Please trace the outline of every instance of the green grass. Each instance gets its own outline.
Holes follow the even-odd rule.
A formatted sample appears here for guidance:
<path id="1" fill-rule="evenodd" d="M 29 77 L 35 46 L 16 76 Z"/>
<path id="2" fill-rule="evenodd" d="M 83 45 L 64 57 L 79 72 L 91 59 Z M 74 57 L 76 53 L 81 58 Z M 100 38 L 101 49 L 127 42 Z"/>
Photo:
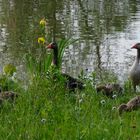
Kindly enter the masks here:
<path id="1" fill-rule="evenodd" d="M 59 69 L 54 68 L 50 68 L 52 57 L 45 52 L 42 47 L 41 53 L 39 57 L 33 56 L 30 54 L 26 55 L 27 67 L 31 75 L 31 81 L 29 86 L 27 90 L 22 89 L 18 83 L 14 83 L 8 80 L 8 83 L 6 77 L 2 78 L 0 82 L 3 89 L 7 88 L 8 84 L 8 90 L 13 90 L 17 92 L 19 96 L 14 103 L 6 101 L 0 106 L 0 140 L 127 140 L 131 139 L 135 140 L 140 139 L 140 110 L 129 112 L 124 113 L 120 116 L 119 116 L 117 108 L 120 104 L 128 102 L 131 98 L 137 96 L 132 92 L 130 83 L 128 82 L 125 83 L 124 88 L 123 95 L 118 97 L 114 99 L 109 98 L 101 94 L 96 92 L 95 87 L 97 80 L 101 79 L 102 83 L 117 81 L 115 77 L 109 74 L 105 74 L 105 77 L 96 77 L 99 75 L 94 72 L 88 80 L 88 78 L 84 79 L 84 74 L 85 73 L 81 72 L 81 79 L 83 79 L 86 85 L 85 89 L 82 91 L 69 92 L 64 86 L 64 78 L 62 78 Z M 67 46 L 73 42 L 73 41 L 66 40 L 58 43 L 61 47 L 59 56 L 60 68 L 64 51 Z M 54 73 L 55 75 L 59 79 L 54 79 Z M 104 104 L 100 103 L 104 100 L 105 102 Z"/>
<path id="2" fill-rule="evenodd" d="M 111 109 L 114 107 L 118 107 L 122 102 L 126 102 L 132 97 L 137 96 L 130 92 L 127 85 L 125 91 L 125 95 L 118 97 L 114 100 L 106 97 L 101 94 L 97 94 L 94 87 L 87 83 L 85 90 L 81 91 L 77 91 L 74 93 L 69 93 L 64 87 L 64 83 L 61 81 L 49 79 L 41 77 L 35 77 L 32 83 L 27 91 L 20 90 L 19 97 L 13 104 L 6 102 L 1 106 L 0 113 L 0 139 L 15 140 L 25 139 L 34 140 L 91 140 L 117 140 L 136 139 L 140 139 L 140 116 L 140 111 L 135 111 L 124 113 L 119 117 L 117 109 Z M 105 100 L 105 104 L 101 104 L 101 100 Z"/>

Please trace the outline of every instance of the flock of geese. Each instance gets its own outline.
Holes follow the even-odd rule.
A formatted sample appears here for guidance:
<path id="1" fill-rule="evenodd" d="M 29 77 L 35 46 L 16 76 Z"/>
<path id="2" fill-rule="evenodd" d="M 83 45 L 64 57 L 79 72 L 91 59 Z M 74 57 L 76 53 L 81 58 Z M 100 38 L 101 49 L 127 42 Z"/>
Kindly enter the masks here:
<path id="1" fill-rule="evenodd" d="M 130 79 L 132 83 L 134 91 L 135 93 L 136 91 L 136 86 L 140 84 L 140 43 L 136 43 L 132 48 L 133 49 L 137 49 L 137 54 L 134 62 L 130 71 Z M 112 96 L 114 92 L 121 93 L 122 91 L 122 87 L 118 84 L 108 84 L 104 85 L 101 85 L 96 87 L 97 92 L 101 92 L 105 95 L 109 97 L 113 97 Z M 62 73 L 62 76 L 67 79 L 66 80 L 65 84 L 67 89 L 74 91 L 76 88 L 79 89 L 84 89 L 84 83 L 79 80 L 68 75 L 64 73 Z M 133 98 L 127 103 L 125 105 L 124 103 L 119 106 L 118 109 L 118 110 L 120 114 L 125 111 L 131 111 L 140 107 L 140 96 L 137 96 Z M 46 47 L 53 50 L 53 62 L 52 62 L 57 68 L 59 64 L 58 59 L 58 47 L 57 43 L 53 42 Z"/>
<path id="2" fill-rule="evenodd" d="M 136 86 L 140 84 L 140 43 L 136 43 L 132 48 L 133 49 L 137 49 L 137 54 L 134 62 L 130 71 L 130 79 L 131 79 L 134 91 L 135 93 L 136 91 Z M 108 84 L 104 85 L 101 85 L 96 87 L 97 92 L 101 92 L 105 95 L 109 97 L 113 97 L 112 96 L 114 92 L 119 94 L 120 93 L 121 93 L 123 89 L 122 88 L 119 84 Z M 66 79 L 65 84 L 66 88 L 70 90 L 71 91 L 75 91 L 75 89 L 80 89 L 80 90 L 84 89 L 84 83 L 78 79 L 74 78 L 67 74 L 63 73 L 61 75 Z M 124 104 L 124 103 L 119 106 L 118 109 L 118 110 L 120 114 L 125 111 L 131 111 L 140 107 L 140 96 L 137 96 L 129 100 L 128 103 Z M 57 67 L 59 66 L 58 57 L 58 48 L 57 43 L 53 42 L 54 43 L 50 43 L 46 48 L 52 49 L 53 51 L 53 62 L 51 63 Z M 11 100 L 13 101 L 18 95 L 16 93 L 9 91 L 5 91 L 0 93 L 0 104 L 5 100 Z"/>

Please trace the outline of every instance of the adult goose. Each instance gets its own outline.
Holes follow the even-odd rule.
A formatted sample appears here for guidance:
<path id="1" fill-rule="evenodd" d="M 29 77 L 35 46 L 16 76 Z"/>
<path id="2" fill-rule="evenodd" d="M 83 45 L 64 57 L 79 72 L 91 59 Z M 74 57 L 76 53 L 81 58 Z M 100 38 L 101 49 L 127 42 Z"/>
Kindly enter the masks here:
<path id="1" fill-rule="evenodd" d="M 77 79 L 70 76 L 70 75 L 63 73 L 62 72 L 62 76 L 66 79 L 65 83 L 66 87 L 67 88 L 72 91 L 73 91 L 77 88 L 78 89 L 83 89 L 84 88 L 83 84 L 84 86 L 84 83 Z M 58 47 L 57 43 L 53 42 L 51 43 L 47 46 L 48 49 L 52 49 L 53 51 L 53 59 L 52 64 L 56 66 L 57 67 L 59 67 L 58 53 L 59 49 L 58 51 Z"/>
<path id="2" fill-rule="evenodd" d="M 133 98 L 126 104 L 124 104 L 124 103 L 119 106 L 118 108 L 119 114 L 121 114 L 125 111 L 131 111 L 139 108 L 140 106 L 140 96 L 137 96 Z"/>
<path id="3" fill-rule="evenodd" d="M 136 91 L 136 87 L 139 83 L 140 85 L 140 43 L 135 44 L 133 47 L 132 45 L 132 49 L 137 49 L 137 54 L 134 62 L 130 71 L 130 78 L 132 82 L 134 90 L 135 91 Z"/>

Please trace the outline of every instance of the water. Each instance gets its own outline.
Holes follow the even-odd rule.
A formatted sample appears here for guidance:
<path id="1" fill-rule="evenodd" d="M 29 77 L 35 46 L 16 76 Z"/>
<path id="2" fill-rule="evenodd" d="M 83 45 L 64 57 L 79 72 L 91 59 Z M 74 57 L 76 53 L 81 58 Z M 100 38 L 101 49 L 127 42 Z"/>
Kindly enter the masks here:
<path id="1" fill-rule="evenodd" d="M 136 50 L 130 50 L 131 46 L 140 41 L 140 3 L 136 0 L 91 0 L 60 0 L 59 2 L 56 0 L 29 0 L 31 1 L 23 0 L 19 1 L 7 0 L 0 0 L 0 67 L 0 71 L 4 65 L 8 63 L 12 63 L 17 66 L 19 74 L 24 78 L 26 78 L 26 68 L 24 64 L 24 54 L 30 49 L 33 53 L 36 51 L 35 44 L 37 43 L 38 31 L 37 33 L 38 24 L 41 18 L 45 17 L 48 22 L 48 32 L 52 37 L 53 33 L 57 40 L 61 38 L 67 38 L 72 37 L 81 40 L 71 46 L 67 49 L 64 56 L 62 70 L 67 73 L 73 76 L 77 77 L 81 70 L 90 73 L 94 71 L 99 71 L 101 75 L 103 71 L 108 71 L 114 73 L 118 78 L 121 82 L 127 80 L 129 70 L 134 60 L 136 54 Z"/>

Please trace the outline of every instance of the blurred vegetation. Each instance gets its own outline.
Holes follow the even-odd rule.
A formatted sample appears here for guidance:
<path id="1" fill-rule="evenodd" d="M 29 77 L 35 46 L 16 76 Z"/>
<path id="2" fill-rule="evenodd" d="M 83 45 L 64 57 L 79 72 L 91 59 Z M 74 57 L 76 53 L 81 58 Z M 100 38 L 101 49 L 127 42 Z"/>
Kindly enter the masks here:
<path id="1" fill-rule="evenodd" d="M 15 82 L 11 79 L 11 75 L 17 70 L 13 69 L 11 71 L 11 66 L 5 67 L 4 70 L 7 75 L 2 74 L 2 78 L 0 78 L 0 83 L 3 90 L 13 90 L 20 93 L 20 95 L 14 103 L 5 102 L 0 108 L 0 139 L 23 139 L 32 140 L 37 139 L 63 140 L 70 139 L 74 140 L 78 139 L 85 140 L 113 140 L 140 139 L 140 123 L 139 111 L 126 112 L 119 117 L 117 108 L 121 103 L 129 101 L 132 97 L 136 96 L 131 89 L 131 85 L 129 81 L 125 82 L 122 96 L 111 99 L 101 94 L 97 93 L 95 88 L 97 83 L 109 83 L 118 82 L 116 75 L 102 67 L 100 44 L 101 45 L 105 34 L 109 34 L 115 31 L 122 31 L 129 22 L 130 14 L 129 10 L 135 13 L 137 10 L 137 0 L 114 1 L 108 1 L 90 0 L 86 1 L 78 0 L 74 1 L 60 0 L 59 2 L 55 0 L 28 0 L 2 0 L 2 7 L 4 14 L 0 19 L 2 27 L 6 27 L 8 33 L 6 39 L 8 46 L 8 50 L 12 55 L 15 62 L 18 58 L 26 63 L 27 69 L 35 76 L 31 79 L 27 89 L 22 89 L 20 86 L 20 81 Z M 90 51 L 89 45 L 91 40 L 93 40 L 95 47 L 95 51 L 97 64 L 95 70 L 91 75 L 86 75 L 82 70 L 80 77 L 85 81 L 85 90 L 81 91 L 77 90 L 71 93 L 64 88 L 64 81 L 59 79 L 54 79 L 52 75 L 50 74 L 48 79 L 47 71 L 51 64 L 52 57 L 46 52 L 45 45 L 50 42 L 56 40 L 60 40 L 59 44 L 62 48 L 59 59 L 61 64 L 65 48 L 71 44 L 67 38 L 75 37 L 75 28 L 72 28 L 74 13 L 71 17 L 71 12 L 72 7 L 78 14 L 78 30 L 80 30 L 80 38 L 79 42 L 84 40 L 87 46 L 87 47 L 82 50 L 83 56 L 86 57 L 85 53 Z M 47 18 L 47 25 L 43 34 L 40 30 L 39 21 L 43 18 Z M 41 45 L 37 43 L 38 37 L 43 37 L 47 39 L 46 42 Z M 78 8 L 74 5 L 79 4 Z"/>

